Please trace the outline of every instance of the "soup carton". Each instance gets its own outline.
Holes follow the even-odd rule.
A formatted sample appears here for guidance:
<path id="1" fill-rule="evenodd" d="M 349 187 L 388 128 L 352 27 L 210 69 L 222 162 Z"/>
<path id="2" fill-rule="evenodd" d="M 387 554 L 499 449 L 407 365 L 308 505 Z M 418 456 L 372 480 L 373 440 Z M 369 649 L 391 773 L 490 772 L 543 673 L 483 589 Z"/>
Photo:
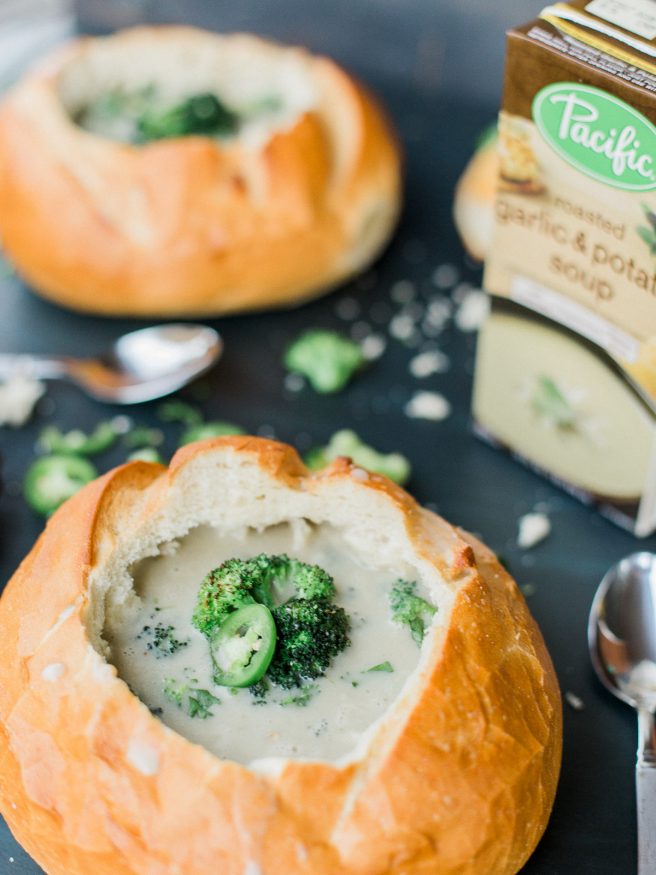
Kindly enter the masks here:
<path id="1" fill-rule="evenodd" d="M 656 529 L 656 3 L 651 0 L 581 0 L 547 7 L 537 20 L 509 32 L 503 104 L 499 119 L 499 170 L 492 249 L 485 268 L 485 286 L 493 296 L 492 312 L 481 333 L 477 358 L 473 407 L 477 433 L 507 449 L 641 537 Z"/>

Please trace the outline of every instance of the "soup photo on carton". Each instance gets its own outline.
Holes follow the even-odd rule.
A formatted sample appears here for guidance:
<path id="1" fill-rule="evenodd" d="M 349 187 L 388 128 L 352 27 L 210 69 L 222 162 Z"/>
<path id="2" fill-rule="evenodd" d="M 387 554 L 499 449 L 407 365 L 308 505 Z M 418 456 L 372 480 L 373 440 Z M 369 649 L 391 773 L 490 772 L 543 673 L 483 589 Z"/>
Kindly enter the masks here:
<path id="1" fill-rule="evenodd" d="M 545 8 L 539 19 L 509 32 L 503 105 L 499 117 L 498 178 L 492 242 L 486 263 L 485 284 L 494 297 L 491 315 L 480 337 L 473 402 L 476 429 L 482 436 L 506 448 L 641 537 L 656 528 L 656 126 L 656 7 L 632 0 L 617 4 L 602 0 L 577 2 Z"/>

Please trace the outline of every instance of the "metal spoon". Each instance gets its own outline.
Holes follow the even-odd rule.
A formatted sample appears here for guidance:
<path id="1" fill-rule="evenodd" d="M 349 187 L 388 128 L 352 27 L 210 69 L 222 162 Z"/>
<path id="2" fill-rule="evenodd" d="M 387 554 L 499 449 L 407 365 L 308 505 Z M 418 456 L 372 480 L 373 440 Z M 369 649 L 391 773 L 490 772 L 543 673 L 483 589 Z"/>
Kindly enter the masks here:
<path id="1" fill-rule="evenodd" d="M 67 379 L 77 384 L 92 397 L 104 402 L 120 404 L 132 404 L 147 401 L 172 393 L 210 368 L 219 359 L 224 345 L 217 332 L 206 326 L 182 323 L 156 326 L 135 331 L 121 336 L 107 353 L 95 359 L 78 359 L 66 356 L 48 357 L 25 355 L 0 355 L 0 378 L 6 379 L 18 372 L 39 379 Z"/>
<path id="2" fill-rule="evenodd" d="M 607 572 L 598 588 L 591 609 L 588 628 L 588 641 L 593 666 L 600 680 L 613 694 L 637 710 L 639 733 L 636 772 L 638 823 L 638 875 L 654 875 L 656 871 L 656 727 L 655 723 L 656 701 L 656 554 L 641 552 L 624 558 Z"/>

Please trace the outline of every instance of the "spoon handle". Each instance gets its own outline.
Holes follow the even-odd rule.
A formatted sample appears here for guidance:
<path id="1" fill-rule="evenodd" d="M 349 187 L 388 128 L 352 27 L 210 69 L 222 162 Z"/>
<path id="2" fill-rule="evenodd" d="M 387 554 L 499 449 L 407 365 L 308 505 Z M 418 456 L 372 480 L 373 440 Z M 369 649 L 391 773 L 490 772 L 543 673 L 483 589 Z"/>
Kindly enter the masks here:
<path id="1" fill-rule="evenodd" d="M 636 774 L 638 829 L 638 875 L 651 875 L 656 872 L 656 727 L 653 713 L 646 709 L 640 709 L 638 714 L 639 728 L 639 737 Z"/>
<path id="2" fill-rule="evenodd" d="M 38 379 L 55 379 L 64 376 L 68 370 L 64 359 L 18 354 L 0 354 L 0 379 L 8 379 L 17 374 L 21 374 Z"/>

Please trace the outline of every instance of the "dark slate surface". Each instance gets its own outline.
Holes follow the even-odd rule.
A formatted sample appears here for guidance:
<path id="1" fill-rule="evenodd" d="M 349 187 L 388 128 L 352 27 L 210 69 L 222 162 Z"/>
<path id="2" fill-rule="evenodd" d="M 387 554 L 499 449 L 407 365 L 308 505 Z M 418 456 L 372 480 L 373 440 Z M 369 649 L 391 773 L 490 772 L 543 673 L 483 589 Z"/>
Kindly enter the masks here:
<path id="1" fill-rule="evenodd" d="M 397 236 L 374 271 L 339 293 L 289 313 L 260 314 L 216 321 L 227 345 L 224 359 L 203 385 L 210 393 L 203 406 L 208 418 L 228 418 L 255 432 L 275 435 L 302 448 L 326 440 L 337 427 L 350 426 L 382 450 L 400 449 L 410 457 L 414 472 L 410 488 L 421 503 L 430 503 L 451 520 L 480 534 L 504 557 L 521 585 L 531 584 L 529 604 L 544 633 L 564 691 L 574 692 L 585 704 L 581 712 L 565 705 L 565 744 L 562 777 L 555 809 L 546 835 L 524 871 L 525 875 L 622 875 L 635 871 L 635 814 L 632 773 L 635 743 L 633 715 L 598 687 L 589 668 L 585 640 L 586 615 L 597 583 L 610 563 L 640 547 L 656 550 L 656 537 L 639 542 L 471 435 L 468 414 L 475 339 L 450 327 L 439 341 L 452 360 L 451 371 L 418 382 L 408 374 L 408 363 L 415 351 L 391 340 L 385 355 L 337 398 L 320 398 L 307 391 L 292 395 L 284 390 L 280 356 L 286 342 L 309 325 L 346 327 L 334 310 L 345 293 L 359 298 L 363 319 L 372 324 L 395 281 L 408 278 L 416 283 L 422 300 L 438 293 L 429 280 L 436 265 L 455 264 L 465 281 L 477 283 L 481 277 L 465 260 L 450 219 L 451 191 L 479 129 L 495 114 L 489 80 L 483 89 L 484 99 L 476 99 L 473 80 L 463 81 L 464 99 L 458 101 L 441 80 L 415 76 L 417 56 L 389 63 L 383 50 L 394 43 L 396 21 L 402 39 L 417 39 L 424 22 L 406 20 L 405 10 L 413 5 L 388 0 L 378 18 L 371 18 L 373 3 L 347 4 L 361 12 L 344 19 L 351 27 L 340 27 L 328 13 L 328 2 L 283 4 L 295 13 L 283 17 L 280 4 L 184 4 L 191 18 L 220 27 L 223 11 L 226 28 L 245 27 L 332 50 L 379 90 L 399 127 L 407 157 L 407 204 Z M 74 387 L 53 383 L 44 409 L 30 425 L 18 432 L 0 431 L 6 486 L 0 500 L 0 583 L 7 580 L 38 535 L 42 524 L 24 507 L 19 487 L 40 428 L 49 420 L 66 427 L 89 427 L 112 411 L 83 397 Z M 0 350 L 92 354 L 134 323 L 72 315 L 39 300 L 11 276 L 0 282 Z M 402 414 L 403 404 L 418 387 L 443 392 L 453 404 L 453 415 L 442 423 L 411 421 Z M 528 553 L 515 547 L 517 518 L 538 502 L 547 504 L 554 529 L 549 539 Z M 455 8 L 418 3 L 452 55 L 468 51 L 460 41 L 474 4 L 462 4 L 463 17 L 455 27 Z M 39 871 L 0 824 L 0 874 L 33 875 Z M 493 79 L 502 27 L 498 20 L 477 54 L 494 45 L 487 76 Z M 157 424 L 154 404 L 131 410 L 138 422 Z M 98 460 L 102 470 L 121 461 L 124 451 L 117 447 Z M 180 18 L 181 3 L 161 2 L 161 17 Z M 90 2 L 85 7 L 86 25 L 101 27 Z M 168 427 L 166 451 L 175 449 L 177 428 Z M 514 10 L 514 20 L 529 17 L 534 9 Z"/>

